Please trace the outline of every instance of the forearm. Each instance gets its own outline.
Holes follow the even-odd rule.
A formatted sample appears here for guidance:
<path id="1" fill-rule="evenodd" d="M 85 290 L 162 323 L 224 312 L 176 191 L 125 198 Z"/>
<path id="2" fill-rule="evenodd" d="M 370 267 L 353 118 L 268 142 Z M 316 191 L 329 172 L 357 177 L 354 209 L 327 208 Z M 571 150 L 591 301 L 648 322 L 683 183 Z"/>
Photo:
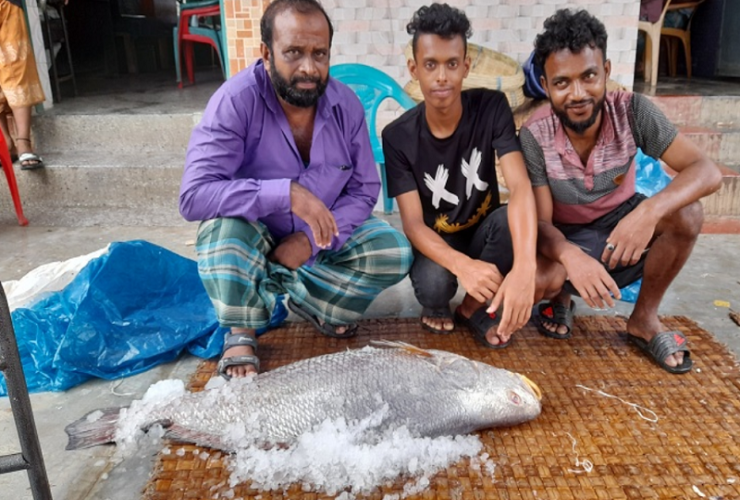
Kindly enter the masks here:
<path id="1" fill-rule="evenodd" d="M 288 213 L 290 209 L 290 179 L 278 179 L 266 180 L 252 179 L 218 180 L 195 179 L 189 182 L 184 182 L 180 195 L 180 212 L 186 220 L 192 221 L 205 220 L 223 217 L 240 217 L 246 220 L 257 220 L 268 215 L 280 213 Z"/>
<path id="2" fill-rule="evenodd" d="M 705 158 L 694 162 L 675 176 L 665 189 L 644 201 L 640 205 L 647 215 L 656 222 L 690 204 L 716 191 L 720 186 L 722 179 L 721 173 L 716 165 L 712 161 Z"/>
<path id="3" fill-rule="evenodd" d="M 512 240 L 514 256 L 514 269 L 536 271 L 537 236 L 538 222 L 534 195 L 530 187 L 523 187 L 511 190 L 508 211 L 508 219 Z"/>
<path id="4" fill-rule="evenodd" d="M 572 256 L 577 252 L 582 252 L 582 250 L 574 244 L 569 242 L 565 237 L 562 232 L 555 227 L 552 223 L 540 220 L 538 223 L 538 233 L 537 248 L 539 253 L 545 257 L 561 264 L 565 266 Z"/>
<path id="5" fill-rule="evenodd" d="M 471 260 L 467 255 L 452 248 L 438 233 L 422 223 L 418 223 L 410 227 L 404 224 L 404 232 L 414 248 L 428 258 L 458 277 L 461 263 Z"/>

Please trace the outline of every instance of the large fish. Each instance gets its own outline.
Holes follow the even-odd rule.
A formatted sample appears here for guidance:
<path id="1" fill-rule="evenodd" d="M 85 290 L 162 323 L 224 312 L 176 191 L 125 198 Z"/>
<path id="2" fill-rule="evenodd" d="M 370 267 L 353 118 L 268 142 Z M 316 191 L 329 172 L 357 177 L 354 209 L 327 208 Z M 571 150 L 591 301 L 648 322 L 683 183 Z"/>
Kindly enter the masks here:
<path id="1" fill-rule="evenodd" d="M 228 451 L 243 447 L 246 442 L 262 446 L 289 445 L 300 435 L 327 420 L 359 421 L 381 411 L 382 419 L 376 430 L 380 433 L 406 426 L 413 436 L 426 437 L 463 434 L 489 427 L 514 425 L 536 418 L 541 410 L 539 388 L 524 376 L 444 351 L 422 349 L 403 343 L 380 342 L 381 348 L 369 347 L 310 358 L 249 378 L 233 380 L 218 387 L 195 393 L 186 392 L 175 399 L 149 405 L 143 410 L 110 409 L 94 411 L 66 428 L 69 438 L 67 449 L 79 449 L 118 440 L 124 420 L 144 430 L 157 423 L 165 427 L 167 437 Z"/>

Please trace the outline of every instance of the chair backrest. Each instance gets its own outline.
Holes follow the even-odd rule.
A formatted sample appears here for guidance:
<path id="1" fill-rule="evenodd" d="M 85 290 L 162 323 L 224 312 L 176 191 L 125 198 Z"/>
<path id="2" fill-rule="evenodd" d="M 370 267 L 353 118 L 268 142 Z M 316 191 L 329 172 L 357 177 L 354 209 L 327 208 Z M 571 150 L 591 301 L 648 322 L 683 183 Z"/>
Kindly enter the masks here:
<path id="1" fill-rule="evenodd" d="M 394 99 L 405 109 L 413 108 L 416 104 L 405 92 L 401 86 L 387 74 L 375 68 L 361 64 L 348 63 L 336 65 L 330 68 L 330 75 L 350 87 L 358 97 L 363 105 L 373 151 L 376 163 L 384 163 L 382 145 L 377 133 L 377 128 L 376 116 L 381 103 L 386 99 Z"/>

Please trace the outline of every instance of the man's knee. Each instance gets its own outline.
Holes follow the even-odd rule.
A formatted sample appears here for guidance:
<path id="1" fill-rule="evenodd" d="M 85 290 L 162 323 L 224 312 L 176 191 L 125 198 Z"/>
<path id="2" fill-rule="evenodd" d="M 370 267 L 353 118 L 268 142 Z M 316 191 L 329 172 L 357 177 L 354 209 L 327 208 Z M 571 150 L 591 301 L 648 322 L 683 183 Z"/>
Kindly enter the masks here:
<path id="1" fill-rule="evenodd" d="M 457 290 L 457 279 L 451 272 L 420 254 L 416 256 L 410 271 L 410 276 L 416 297 L 422 305 L 433 307 L 441 307 L 447 305 L 454 295 Z"/>
<path id="2" fill-rule="evenodd" d="M 695 201 L 677 211 L 673 216 L 669 218 L 669 228 L 675 235 L 693 240 L 699 235 L 704 221 L 703 207 L 699 201 Z"/>

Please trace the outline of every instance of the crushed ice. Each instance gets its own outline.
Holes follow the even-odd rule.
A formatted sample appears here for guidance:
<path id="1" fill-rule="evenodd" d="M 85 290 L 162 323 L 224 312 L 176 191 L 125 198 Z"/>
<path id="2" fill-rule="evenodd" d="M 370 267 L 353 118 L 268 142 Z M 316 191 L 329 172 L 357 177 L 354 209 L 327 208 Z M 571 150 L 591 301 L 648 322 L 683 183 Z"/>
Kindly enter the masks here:
<path id="1" fill-rule="evenodd" d="M 261 490 L 284 490 L 294 484 L 300 484 L 303 490 L 336 495 L 338 500 L 350 500 L 359 494 L 367 495 L 377 488 L 400 477 L 406 480 L 401 495 L 386 495 L 385 500 L 396 500 L 417 494 L 427 489 L 433 475 L 464 458 L 470 458 L 471 469 L 478 473 L 493 476 L 495 465 L 486 453 L 479 455 L 483 448 L 480 439 L 475 435 L 429 438 L 412 436 L 405 426 L 381 432 L 379 429 L 388 410 L 386 405 L 360 422 L 348 422 L 341 418 L 333 421 L 327 420 L 312 430 L 303 434 L 292 445 L 268 448 L 253 445 L 261 439 L 251 433 L 246 435 L 242 426 L 222 430 L 224 440 L 235 445 L 236 450 L 228 462 L 231 488 L 245 481 L 250 481 L 252 487 Z M 135 401 L 121 413 L 116 434 L 116 441 L 122 454 L 131 449 L 145 437 L 141 427 L 149 421 L 147 415 L 154 409 L 185 395 L 184 383 L 178 380 L 164 380 L 153 385 L 141 400 Z M 149 428 L 147 439 L 159 439 L 164 433 L 160 426 Z M 184 449 L 165 448 L 164 452 L 184 456 Z M 216 382 L 206 384 L 206 390 L 220 389 L 223 384 Z M 199 449 L 192 453 L 207 460 L 209 453 Z M 228 384 L 219 392 L 228 393 L 232 384 Z"/>

